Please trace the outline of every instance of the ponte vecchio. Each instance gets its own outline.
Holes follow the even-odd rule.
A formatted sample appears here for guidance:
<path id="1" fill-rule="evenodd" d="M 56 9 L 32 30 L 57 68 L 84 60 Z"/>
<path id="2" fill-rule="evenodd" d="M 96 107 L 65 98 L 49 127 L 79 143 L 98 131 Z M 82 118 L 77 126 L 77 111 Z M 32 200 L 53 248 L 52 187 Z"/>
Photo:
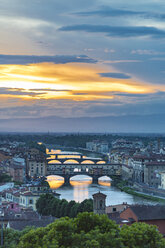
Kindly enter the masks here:
<path id="1" fill-rule="evenodd" d="M 112 164 L 108 163 L 100 158 L 96 158 L 84 156 L 83 154 L 76 152 L 66 152 L 51 150 L 52 151 L 47 150 L 47 176 L 51 175 L 55 175 L 63 177 L 65 181 L 65 184 L 69 184 L 70 178 L 76 175 L 87 175 L 93 178 L 93 183 L 98 183 L 98 179 L 103 176 L 120 176 L 121 174 L 121 165 L 119 164 Z"/>

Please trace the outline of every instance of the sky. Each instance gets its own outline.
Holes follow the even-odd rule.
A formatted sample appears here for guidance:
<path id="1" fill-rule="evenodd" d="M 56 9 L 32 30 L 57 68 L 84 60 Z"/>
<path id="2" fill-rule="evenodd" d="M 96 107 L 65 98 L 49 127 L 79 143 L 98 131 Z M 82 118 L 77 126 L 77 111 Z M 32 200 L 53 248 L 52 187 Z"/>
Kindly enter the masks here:
<path id="1" fill-rule="evenodd" d="M 66 118 L 83 118 L 122 117 L 128 117 L 128 123 L 132 116 L 141 116 L 141 122 L 148 116 L 164 116 L 165 111 L 165 0 L 133 0 L 78 0 L 11 0 L 0 0 L 0 121 L 17 119 L 19 132 L 19 120 L 24 119 L 53 117 Z M 150 130 L 159 131 L 150 121 Z M 102 131 L 106 131 L 101 123 Z M 39 125 L 36 130 L 40 131 Z"/>

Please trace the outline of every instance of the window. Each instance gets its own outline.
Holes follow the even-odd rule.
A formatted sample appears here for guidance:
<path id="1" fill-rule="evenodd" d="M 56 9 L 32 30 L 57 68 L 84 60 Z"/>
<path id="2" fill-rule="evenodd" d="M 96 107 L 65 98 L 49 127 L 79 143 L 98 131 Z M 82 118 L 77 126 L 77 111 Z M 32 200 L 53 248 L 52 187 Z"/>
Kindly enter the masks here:
<path id="1" fill-rule="evenodd" d="M 116 208 L 113 208 L 113 212 L 116 212 Z"/>
<path id="2" fill-rule="evenodd" d="M 103 202 L 104 201 L 100 200 L 100 209 L 104 208 L 103 207 Z"/>
<path id="3" fill-rule="evenodd" d="M 29 199 L 29 204 L 33 204 L 33 200 L 31 199 Z"/>

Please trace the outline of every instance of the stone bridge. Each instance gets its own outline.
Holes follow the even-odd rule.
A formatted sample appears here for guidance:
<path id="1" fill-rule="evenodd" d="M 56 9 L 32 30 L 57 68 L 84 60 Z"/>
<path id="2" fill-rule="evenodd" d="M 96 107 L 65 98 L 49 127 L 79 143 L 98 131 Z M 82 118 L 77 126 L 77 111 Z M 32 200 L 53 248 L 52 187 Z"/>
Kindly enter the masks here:
<path id="1" fill-rule="evenodd" d="M 72 164 L 70 163 L 79 164 L 104 164 L 107 162 L 99 158 L 87 157 L 80 153 L 74 152 L 62 152 L 58 153 L 48 153 L 47 156 L 47 160 L 48 164 Z"/>
<path id="2" fill-rule="evenodd" d="M 69 184 L 70 178 L 77 175 L 87 175 L 93 178 L 93 183 L 98 183 L 98 179 L 103 176 L 109 176 L 107 177 L 116 176 L 120 176 L 121 174 L 121 164 L 93 164 L 89 163 L 91 164 L 48 164 L 47 171 L 47 176 L 51 175 L 55 175 L 60 176 L 64 178 L 65 184 Z"/>

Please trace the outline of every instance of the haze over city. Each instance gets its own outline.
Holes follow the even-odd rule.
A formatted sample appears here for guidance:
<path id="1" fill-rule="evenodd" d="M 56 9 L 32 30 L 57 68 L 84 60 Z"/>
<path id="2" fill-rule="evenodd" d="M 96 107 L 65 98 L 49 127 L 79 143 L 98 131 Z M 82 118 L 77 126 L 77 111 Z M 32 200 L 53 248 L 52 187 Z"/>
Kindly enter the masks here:
<path id="1" fill-rule="evenodd" d="M 0 89 L 1 100 L 0 111 L 0 131 L 43 132 L 49 131 L 54 132 L 140 132 L 164 132 L 165 115 L 165 87 L 164 83 L 165 75 L 165 28 L 164 24 L 165 16 L 165 8 L 164 1 L 160 0 L 132 1 L 128 0 L 124 1 L 119 0 L 115 1 L 99 0 L 84 1 L 70 0 L 55 1 L 31 0 L 27 1 L 23 0 L 0 0 L 0 7 Z"/>

